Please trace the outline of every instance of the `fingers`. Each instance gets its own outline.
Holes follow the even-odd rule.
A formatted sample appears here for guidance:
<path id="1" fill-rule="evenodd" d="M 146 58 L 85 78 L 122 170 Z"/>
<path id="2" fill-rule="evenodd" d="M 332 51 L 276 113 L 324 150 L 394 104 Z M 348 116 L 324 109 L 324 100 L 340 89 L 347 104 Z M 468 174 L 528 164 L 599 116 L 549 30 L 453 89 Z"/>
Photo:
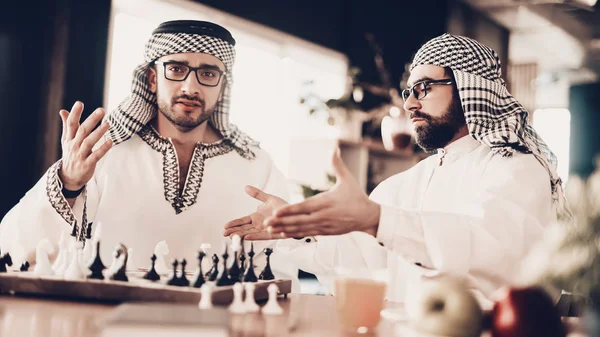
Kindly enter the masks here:
<path id="1" fill-rule="evenodd" d="M 306 225 L 288 225 L 284 227 L 267 227 L 271 230 L 270 232 L 274 237 L 287 238 L 299 238 L 301 237 L 318 235 L 320 234 L 317 226 L 313 224 Z"/>
<path id="2" fill-rule="evenodd" d="M 332 166 L 334 170 L 335 174 L 339 181 L 340 180 L 352 176 L 352 174 L 344 163 L 341 157 L 340 149 L 336 147 L 332 160 Z"/>
<path id="3" fill-rule="evenodd" d="M 59 112 L 60 117 L 62 122 L 62 125 L 61 142 L 65 143 L 64 142 L 66 138 L 67 130 L 67 120 L 69 116 L 69 112 L 63 109 L 62 108 Z"/>
<path id="4" fill-rule="evenodd" d="M 91 154 L 86 160 L 87 161 L 89 165 L 95 165 L 108 151 L 112 146 L 112 140 L 109 139 L 102 144 L 102 146 L 93 152 Z"/>
<path id="5" fill-rule="evenodd" d="M 235 234 L 237 234 L 241 236 L 245 235 L 249 233 L 256 233 L 260 232 L 260 231 L 250 224 L 246 224 L 248 225 L 243 225 L 236 227 L 228 228 L 224 230 L 224 236 L 232 236 Z"/>
<path id="6" fill-rule="evenodd" d="M 252 220 L 250 216 L 245 216 L 240 218 L 227 222 L 224 227 L 226 229 L 237 227 L 248 224 L 252 224 Z"/>
<path id="7" fill-rule="evenodd" d="M 247 185 L 245 189 L 246 193 L 250 196 L 260 201 L 265 202 L 266 202 L 268 198 L 270 195 L 257 188 L 253 186 Z"/>
<path id="8" fill-rule="evenodd" d="M 94 129 L 94 128 L 101 120 L 104 115 L 104 109 L 98 108 L 80 125 L 76 133 L 74 140 L 74 144 L 73 144 L 75 148 L 79 148 L 83 142 Z"/>
<path id="9" fill-rule="evenodd" d="M 65 140 L 71 140 L 74 138 L 79 126 L 79 123 L 81 116 L 84 107 L 82 102 L 76 101 L 68 115 L 67 124 L 67 129 L 66 136 Z"/>
<path id="10" fill-rule="evenodd" d="M 101 138 L 106 132 L 109 128 L 109 124 L 107 122 L 103 122 L 100 126 L 93 131 L 89 136 L 84 139 L 81 145 L 80 150 L 81 153 L 86 156 L 91 153 L 94 146 Z"/>
<path id="11" fill-rule="evenodd" d="M 302 214 L 313 213 L 327 207 L 329 204 L 328 196 L 328 192 L 325 192 L 312 197 L 311 197 L 300 203 L 282 206 L 282 207 L 275 211 L 274 215 L 277 217 Z"/>

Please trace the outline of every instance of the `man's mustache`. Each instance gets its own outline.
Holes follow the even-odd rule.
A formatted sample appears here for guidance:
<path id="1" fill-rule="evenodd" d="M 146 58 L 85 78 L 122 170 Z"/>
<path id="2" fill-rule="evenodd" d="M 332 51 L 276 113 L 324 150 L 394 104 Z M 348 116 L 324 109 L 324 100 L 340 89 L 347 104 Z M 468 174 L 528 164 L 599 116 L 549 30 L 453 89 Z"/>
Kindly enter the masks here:
<path id="1" fill-rule="evenodd" d="M 411 111 L 410 114 L 410 119 L 417 118 L 421 118 L 429 121 L 432 119 L 430 115 L 423 113 L 419 111 Z"/>
<path id="2" fill-rule="evenodd" d="M 182 95 L 178 96 L 173 98 L 173 102 L 174 104 L 180 100 L 183 99 L 189 101 L 194 101 L 199 103 L 200 105 L 205 106 L 205 104 L 204 100 L 196 96 Z"/>

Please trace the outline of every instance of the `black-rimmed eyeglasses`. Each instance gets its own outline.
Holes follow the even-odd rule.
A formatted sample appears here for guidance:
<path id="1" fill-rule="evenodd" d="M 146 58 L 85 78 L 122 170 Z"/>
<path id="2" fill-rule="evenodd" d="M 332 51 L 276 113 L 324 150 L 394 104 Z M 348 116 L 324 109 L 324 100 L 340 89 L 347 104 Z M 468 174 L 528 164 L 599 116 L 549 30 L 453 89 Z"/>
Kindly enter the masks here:
<path id="1" fill-rule="evenodd" d="M 408 100 L 408 99 L 412 93 L 416 99 L 420 100 L 426 96 L 431 85 L 449 85 L 454 82 L 450 79 L 441 79 L 439 80 L 426 80 L 415 83 L 412 87 L 402 90 L 402 97 L 404 101 Z"/>
<path id="2" fill-rule="evenodd" d="M 170 61 L 170 62 L 155 61 L 154 64 L 162 64 L 164 68 L 164 75 L 166 79 L 173 81 L 185 81 L 191 72 L 194 71 L 198 82 L 202 85 L 212 87 L 214 87 L 218 85 L 222 76 L 225 72 L 212 67 L 203 66 L 195 68 L 183 63 Z"/>

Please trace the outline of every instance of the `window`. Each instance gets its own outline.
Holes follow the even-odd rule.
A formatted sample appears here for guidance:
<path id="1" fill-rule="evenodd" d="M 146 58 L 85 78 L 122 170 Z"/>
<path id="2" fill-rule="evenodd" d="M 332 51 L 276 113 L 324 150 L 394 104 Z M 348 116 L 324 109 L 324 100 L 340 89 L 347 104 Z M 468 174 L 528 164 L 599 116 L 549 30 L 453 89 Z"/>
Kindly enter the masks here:
<path id="1" fill-rule="evenodd" d="M 569 110 L 561 108 L 536 109 L 533 115 L 533 125 L 535 129 L 557 157 L 558 161 L 558 173 L 565 184 L 569 176 L 569 158 L 570 136 L 570 124 L 571 114 Z"/>

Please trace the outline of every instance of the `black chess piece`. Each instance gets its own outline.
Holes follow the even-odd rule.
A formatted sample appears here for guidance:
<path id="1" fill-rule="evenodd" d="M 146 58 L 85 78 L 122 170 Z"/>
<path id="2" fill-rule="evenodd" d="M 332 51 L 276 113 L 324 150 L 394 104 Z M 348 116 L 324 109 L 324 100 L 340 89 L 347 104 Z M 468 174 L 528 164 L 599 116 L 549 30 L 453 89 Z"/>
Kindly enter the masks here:
<path id="1" fill-rule="evenodd" d="M 229 273 L 227 267 L 227 260 L 229 256 L 228 253 L 228 249 L 226 245 L 225 247 L 225 251 L 223 255 L 222 254 L 223 260 L 223 267 L 219 275 L 218 280 L 216 284 L 218 286 L 225 286 L 232 285 L 233 283 L 229 277 Z"/>
<path id="2" fill-rule="evenodd" d="M 181 263 L 181 276 L 179 277 L 178 286 L 182 286 L 185 287 L 189 286 L 190 283 L 185 274 L 185 267 L 187 264 L 186 260 L 184 258 Z"/>
<path id="3" fill-rule="evenodd" d="M 123 263 L 122 265 L 115 274 L 110 277 L 111 280 L 128 282 L 128 278 L 126 274 L 126 267 L 128 260 L 128 256 L 127 247 L 122 244 L 121 243 L 120 247 L 117 252 L 117 256 L 115 257 L 119 258 L 122 254 L 123 256 Z"/>
<path id="4" fill-rule="evenodd" d="M 253 258 L 255 254 L 254 252 L 253 243 L 251 243 L 251 249 L 249 253 L 248 252 L 249 260 L 248 265 L 243 278 L 243 282 L 257 282 L 257 278 L 254 271 L 254 267 Z"/>
<path id="5" fill-rule="evenodd" d="M 259 276 L 259 279 L 264 280 L 271 280 L 275 279 L 275 278 L 272 272 L 270 264 L 270 255 L 272 254 L 273 250 L 274 249 L 269 248 L 265 248 L 264 253 L 265 251 L 266 259 L 266 265 L 264 269 Z"/>
<path id="6" fill-rule="evenodd" d="M 243 278 L 245 273 L 245 260 L 246 260 L 244 244 L 243 239 L 242 237 L 241 246 L 241 253 L 239 258 L 240 262 L 240 269 L 239 278 L 240 282 L 243 282 Z"/>
<path id="7" fill-rule="evenodd" d="M 155 262 L 157 258 L 155 254 L 153 254 L 151 258 L 152 263 L 151 268 L 144 276 L 143 278 L 152 281 L 156 281 L 160 280 L 160 275 L 156 272 L 155 267 Z"/>
<path id="8" fill-rule="evenodd" d="M 96 245 L 96 249 L 95 256 L 93 263 L 89 266 L 89 269 L 92 273 L 87 277 L 90 279 L 95 279 L 102 280 L 104 279 L 103 270 L 107 268 L 106 267 L 103 263 L 100 256 L 100 241 L 97 241 Z"/>
<path id="9" fill-rule="evenodd" d="M 13 265 L 13 263 L 12 258 L 8 252 L 1 257 L 0 258 L 0 272 L 4 273 L 8 271 L 7 270 L 6 266 L 8 265 L 9 267 Z"/>
<path id="10" fill-rule="evenodd" d="M 29 267 L 30 267 L 30 266 L 29 262 L 25 261 L 25 263 L 23 263 L 20 267 L 20 271 L 23 272 L 27 272 Z"/>
<path id="11" fill-rule="evenodd" d="M 198 257 L 198 267 L 199 269 L 198 276 L 193 285 L 193 287 L 198 288 L 199 288 L 206 282 L 204 278 L 204 275 L 202 269 L 202 261 L 206 254 L 202 251 L 200 251 Z"/>
<path id="12" fill-rule="evenodd" d="M 234 252 L 233 262 L 231 267 L 229 270 L 229 277 L 231 284 L 233 284 L 241 281 L 240 279 L 241 273 L 242 273 L 238 264 L 238 251 Z"/>
<path id="13" fill-rule="evenodd" d="M 167 284 L 173 286 L 178 286 L 179 284 L 179 279 L 177 276 L 177 267 L 179 263 L 176 259 L 175 259 L 172 264 L 173 266 L 173 275 L 171 279 L 169 280 Z"/>
<path id="14" fill-rule="evenodd" d="M 86 234 L 85 238 L 87 239 L 85 240 L 91 240 L 92 230 L 92 228 L 93 222 L 89 222 L 87 226 Z"/>
<path id="15" fill-rule="evenodd" d="M 213 254 L 212 261 L 213 261 L 213 265 L 210 271 L 209 272 L 208 281 L 216 281 L 219 274 L 218 265 L 219 259 L 217 255 L 215 254 Z"/>

